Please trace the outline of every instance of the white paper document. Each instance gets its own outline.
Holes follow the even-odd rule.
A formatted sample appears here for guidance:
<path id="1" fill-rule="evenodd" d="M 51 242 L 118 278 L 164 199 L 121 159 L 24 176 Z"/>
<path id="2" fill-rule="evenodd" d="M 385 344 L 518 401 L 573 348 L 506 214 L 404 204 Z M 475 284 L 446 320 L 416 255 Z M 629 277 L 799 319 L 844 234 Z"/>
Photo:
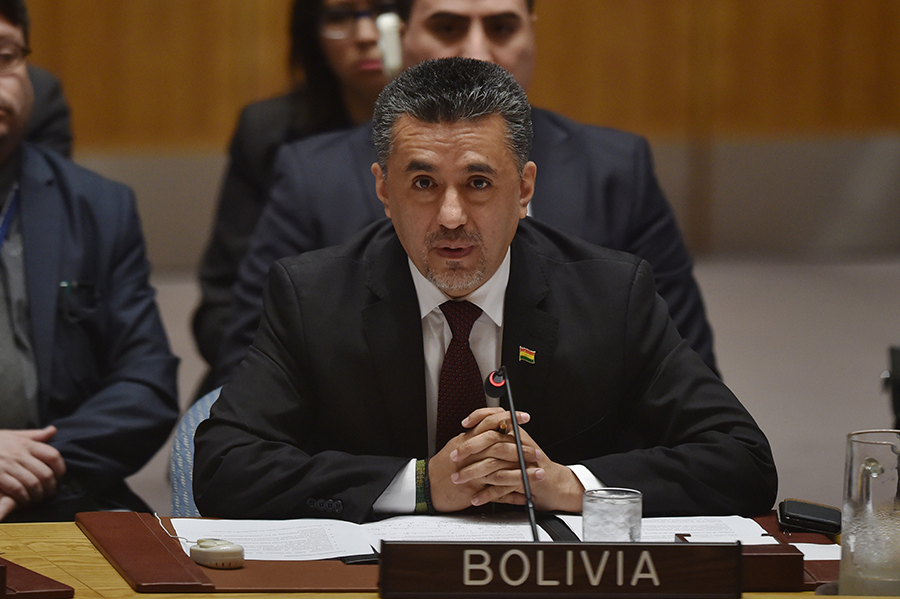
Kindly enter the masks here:
<path id="1" fill-rule="evenodd" d="M 379 549 L 382 541 L 445 542 L 449 541 L 526 543 L 532 541 L 531 527 L 523 513 L 507 513 L 494 515 L 400 516 L 361 525 L 339 520 L 305 519 L 279 521 L 263 520 L 225 520 L 174 518 L 170 521 L 178 536 L 183 538 L 182 547 L 189 556 L 189 546 L 202 538 L 224 539 L 243 546 L 247 560 L 314 560 L 369 555 Z M 736 516 L 710 517 L 647 518 L 642 520 L 641 542 L 674 542 L 676 533 L 687 535 L 688 542 L 740 542 L 747 545 L 778 544 L 755 520 Z M 840 559 L 840 547 L 835 545 L 796 544 L 808 560 Z M 559 515 L 560 519 L 582 539 L 582 519 L 580 515 Z M 546 543 L 553 539 L 539 526 L 539 540 Z"/>
<path id="2" fill-rule="evenodd" d="M 172 519 L 172 525 L 179 537 L 183 537 L 182 546 L 189 556 L 189 547 L 201 538 L 224 539 L 244 547 L 246 560 L 313 560 L 373 554 L 379 547 L 382 540 L 401 541 L 426 541 L 507 542 L 516 543 L 533 541 L 530 525 L 524 515 L 511 513 L 497 515 L 451 516 L 399 516 L 381 521 L 359 525 L 339 520 L 307 519 L 277 521 L 265 520 L 240 520 Z M 551 541 L 550 536 L 539 527 L 539 541 Z"/>
<path id="3" fill-rule="evenodd" d="M 641 542 L 675 542 L 675 534 L 685 534 L 689 542 L 732 542 L 739 541 L 744 544 L 777 544 L 777 540 L 772 537 L 754 520 L 737 516 L 727 516 L 723 517 L 685 517 L 663 518 L 643 518 L 641 525 Z M 560 517 L 582 540 L 582 517 L 578 515 L 561 515 Z"/>
<path id="4" fill-rule="evenodd" d="M 841 546 L 836 544 L 791 543 L 792 545 L 800 550 L 804 555 L 804 560 L 820 560 L 833 561 L 841 559 Z"/>
<path id="5" fill-rule="evenodd" d="M 529 522 L 523 514 L 509 513 L 508 514 L 460 516 L 398 516 L 381 521 L 361 525 L 374 539 L 392 541 L 407 541 L 438 542 L 451 541 L 474 542 L 533 542 L 533 536 Z M 553 540 L 544 530 L 538 527 L 539 540 L 548 542 Z M 375 543 L 376 549 L 381 543 Z"/>
<path id="6" fill-rule="evenodd" d="M 360 531 L 360 526 L 353 523 L 336 520 L 304 519 L 279 521 L 269 520 L 237 520 L 181 519 L 172 518 L 171 522 L 178 536 L 185 538 L 181 542 L 186 553 L 190 555 L 189 547 L 201 538 L 223 539 L 243 546 L 246 560 L 297 561 L 325 559 L 370 554 L 372 550 L 368 536 Z"/>

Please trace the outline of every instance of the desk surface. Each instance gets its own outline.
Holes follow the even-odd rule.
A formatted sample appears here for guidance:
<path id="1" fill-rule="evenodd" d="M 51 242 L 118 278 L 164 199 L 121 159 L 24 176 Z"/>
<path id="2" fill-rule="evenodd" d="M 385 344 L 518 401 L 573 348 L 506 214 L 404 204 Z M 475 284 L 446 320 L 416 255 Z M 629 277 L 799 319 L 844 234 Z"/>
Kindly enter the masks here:
<path id="1" fill-rule="evenodd" d="M 170 594 L 137 594 L 87 539 L 74 522 L 58 523 L 0 524 L 0 549 L 4 558 L 75 588 L 75 598 L 97 598 L 118 599 L 138 597 L 149 599 L 187 596 Z M 324 599 L 330 597 L 337 599 L 377 599 L 377 593 L 285 593 L 272 596 L 288 598 L 295 597 Z M 747 593 L 742 596 L 749 599 L 777 599 L 809 595 L 813 593 Z M 254 594 L 191 594 L 190 598 L 236 599 L 240 597 L 260 597 L 266 595 Z"/>

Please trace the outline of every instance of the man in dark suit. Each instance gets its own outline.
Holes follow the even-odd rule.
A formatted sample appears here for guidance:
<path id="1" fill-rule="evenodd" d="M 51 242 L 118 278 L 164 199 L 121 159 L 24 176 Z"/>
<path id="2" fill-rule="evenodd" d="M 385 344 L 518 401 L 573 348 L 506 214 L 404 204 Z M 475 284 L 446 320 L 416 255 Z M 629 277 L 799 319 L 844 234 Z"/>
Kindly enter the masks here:
<path id="1" fill-rule="evenodd" d="M 370 226 L 345 245 L 278 261 L 270 272 L 261 327 L 247 357 L 197 431 L 193 481 L 197 506 L 205 516 L 262 518 L 337 517 L 359 522 L 379 513 L 451 512 L 492 503 L 525 502 L 514 442 L 497 428 L 511 417 L 504 407 L 487 403 L 481 376 L 505 363 L 516 390 L 530 483 L 537 509 L 580 512 L 583 489 L 605 485 L 637 488 L 644 493 L 644 515 L 759 514 L 771 508 L 778 483 L 767 439 L 735 397 L 679 336 L 654 286 L 649 265 L 638 258 L 577 240 L 526 216 L 538 169 L 528 158 L 533 133 L 526 94 L 505 70 L 489 62 L 451 58 L 420 63 L 388 85 L 375 107 L 374 137 L 378 160 L 371 168 L 379 198 L 389 219 Z M 457 329 L 460 311 L 468 326 Z"/>
<path id="2" fill-rule="evenodd" d="M 0 289 L 0 520 L 72 520 L 77 511 L 111 509 L 148 509 L 123 480 L 144 465 L 164 443 L 177 417 L 176 386 L 177 359 L 172 355 L 156 308 L 134 197 L 130 189 L 82 169 L 56 153 L 23 141 L 34 97 L 26 68 L 27 13 L 22 0 L 0 0 Z"/>
<path id="3" fill-rule="evenodd" d="M 635 254 L 650 262 L 659 293 L 665 299 L 678 331 L 716 372 L 712 335 L 698 285 L 692 275 L 693 263 L 682 240 L 675 217 L 655 178 L 649 147 L 644 139 L 621 131 L 578 124 L 550 111 L 534 110 L 534 147 L 531 157 L 540 170 L 533 205 L 533 217 L 591 243 Z M 241 265 L 233 293 L 232 310 L 216 360 L 214 382 L 219 385 L 227 381 L 246 353 L 258 324 L 266 272 L 276 259 L 347 241 L 349 237 L 381 216 L 381 208 L 368 173 L 375 156 L 369 124 L 353 130 L 325 135 L 284 146 L 275 165 L 275 183 Z M 431 57 L 466 56 L 497 63 L 511 73 L 526 90 L 532 78 L 536 48 L 533 25 L 532 3 L 525 0 L 466 1 L 408 0 L 397 4 L 405 23 L 402 41 L 405 64 L 412 65 Z"/>

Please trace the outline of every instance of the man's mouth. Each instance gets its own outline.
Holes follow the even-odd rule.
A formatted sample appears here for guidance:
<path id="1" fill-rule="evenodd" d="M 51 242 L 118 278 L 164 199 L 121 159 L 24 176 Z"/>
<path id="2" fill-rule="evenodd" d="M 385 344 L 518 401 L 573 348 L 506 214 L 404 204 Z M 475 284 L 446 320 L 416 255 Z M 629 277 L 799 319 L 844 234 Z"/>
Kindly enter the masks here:
<path id="1" fill-rule="evenodd" d="M 467 244 L 439 243 L 434 246 L 435 252 L 442 257 L 448 259 L 453 259 L 457 260 L 465 257 L 472 253 L 474 246 Z"/>

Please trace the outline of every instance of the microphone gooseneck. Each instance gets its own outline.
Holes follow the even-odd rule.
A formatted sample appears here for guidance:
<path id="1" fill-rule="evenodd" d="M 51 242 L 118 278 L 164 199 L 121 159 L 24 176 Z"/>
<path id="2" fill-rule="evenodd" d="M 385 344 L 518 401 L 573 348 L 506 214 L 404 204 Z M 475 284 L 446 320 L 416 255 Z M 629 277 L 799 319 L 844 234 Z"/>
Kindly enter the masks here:
<path id="1" fill-rule="evenodd" d="M 526 506 L 534 542 L 539 541 L 533 500 L 527 475 L 523 449 L 512 394 L 505 368 L 501 366 L 498 370 L 491 372 L 485 380 L 485 392 L 489 397 L 500 398 L 505 394 L 508 400 L 514 436 L 523 483 L 526 500 Z"/>

